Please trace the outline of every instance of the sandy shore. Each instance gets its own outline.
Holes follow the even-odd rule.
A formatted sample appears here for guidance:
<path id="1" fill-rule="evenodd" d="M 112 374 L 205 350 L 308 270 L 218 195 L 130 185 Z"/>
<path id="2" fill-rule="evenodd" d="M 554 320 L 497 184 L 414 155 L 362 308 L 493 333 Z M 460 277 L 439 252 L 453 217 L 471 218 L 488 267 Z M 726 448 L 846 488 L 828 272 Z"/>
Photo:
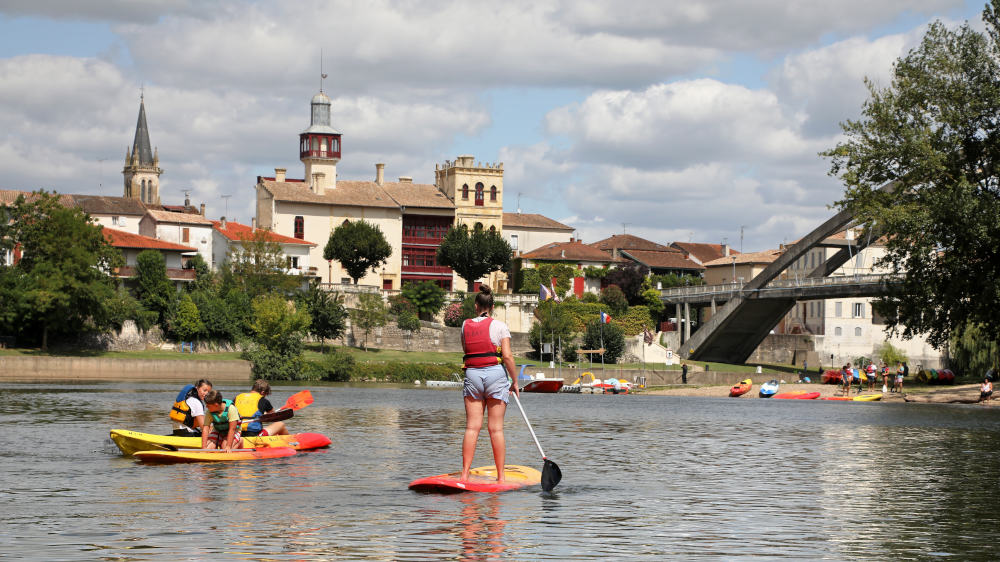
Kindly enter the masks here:
<path id="1" fill-rule="evenodd" d="M 975 403 L 979 395 L 979 386 L 975 384 L 944 387 L 916 393 L 906 393 L 904 388 L 904 393 L 885 393 L 881 401 L 888 402 L 961 403 Z M 730 386 L 685 386 L 666 389 L 647 391 L 642 393 L 650 395 L 685 396 L 728 397 Z M 844 396 L 843 388 L 838 385 L 811 383 L 790 383 L 781 384 L 779 392 L 799 391 L 820 392 L 820 397 L 835 397 Z M 755 383 L 751 391 L 737 399 L 758 399 L 759 384 Z M 859 395 L 858 389 L 854 385 L 849 396 Z M 983 405 L 992 406 L 998 402 L 995 400 Z M 870 394 L 866 386 L 860 394 Z M 880 384 L 874 393 L 880 393 Z"/>

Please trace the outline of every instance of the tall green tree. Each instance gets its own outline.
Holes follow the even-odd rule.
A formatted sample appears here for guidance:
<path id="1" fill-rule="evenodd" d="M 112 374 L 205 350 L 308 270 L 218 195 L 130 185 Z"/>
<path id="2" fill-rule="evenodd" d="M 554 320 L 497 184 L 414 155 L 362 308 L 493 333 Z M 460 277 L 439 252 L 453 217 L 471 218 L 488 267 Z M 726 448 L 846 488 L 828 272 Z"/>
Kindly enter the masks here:
<path id="1" fill-rule="evenodd" d="M 309 331 L 312 335 L 320 340 L 322 352 L 324 350 L 325 340 L 338 338 L 343 334 L 346 327 L 347 312 L 343 304 L 342 295 L 333 294 L 322 289 L 317 281 L 313 281 L 299 296 L 299 300 L 312 319 Z"/>
<path id="2" fill-rule="evenodd" d="M 164 256 L 160 251 L 150 249 L 141 252 L 136 256 L 135 277 L 135 292 L 137 298 L 144 308 L 157 313 L 157 322 L 164 323 L 177 299 L 177 292 L 173 284 L 167 276 Z"/>
<path id="3" fill-rule="evenodd" d="M 87 215 L 79 208 L 63 206 L 56 195 L 40 191 L 27 198 L 21 195 L 0 219 L 0 239 L 9 249 L 18 246 L 23 256 L 16 265 L 0 268 L 0 309 L 17 311 L 10 329 L 26 339 L 40 342 L 45 349 L 51 336 L 74 336 L 84 331 L 107 329 L 115 319 L 106 304 L 115 297 L 115 282 L 110 274 L 123 264 L 121 254 L 106 241 L 99 226 L 90 222 Z"/>
<path id="4" fill-rule="evenodd" d="M 946 343 L 952 334 L 978 324 L 995 342 L 1000 328 L 1000 220 L 1000 23 L 997 0 L 992 0 L 983 13 L 987 33 L 976 32 L 968 23 L 951 30 L 940 22 L 931 23 L 920 45 L 895 62 L 891 84 L 883 88 L 867 79 L 869 94 L 860 118 L 842 124 L 847 139 L 823 154 L 831 159 L 831 174 L 839 176 L 847 188 L 840 206 L 849 210 L 876 235 L 885 235 L 886 256 L 878 263 L 902 277 L 902 283 L 889 285 L 886 294 L 875 301 L 876 309 L 885 317 L 888 329 L 907 338 L 923 333 L 935 347 Z"/>
<path id="5" fill-rule="evenodd" d="M 428 321 L 441 310 L 445 302 L 445 291 L 435 283 L 428 281 L 417 283 L 410 283 L 406 284 L 402 287 L 401 294 L 413 307 L 419 318 Z"/>
<path id="6" fill-rule="evenodd" d="M 361 220 L 341 224 L 331 233 L 323 252 L 324 260 L 337 260 L 348 273 L 355 285 L 370 270 L 375 270 L 387 261 L 392 253 L 392 249 L 381 230 L 378 226 Z"/>
<path id="7" fill-rule="evenodd" d="M 373 330 L 386 324 L 388 317 L 388 309 L 380 295 L 376 293 L 363 293 L 358 296 L 358 303 L 355 309 L 350 310 L 350 316 L 352 323 L 355 327 L 363 332 L 364 336 L 363 349 L 367 352 L 367 341 L 370 334 Z"/>
<path id="8" fill-rule="evenodd" d="M 303 340 L 311 321 L 309 315 L 303 308 L 275 293 L 257 296 L 252 302 L 252 319 L 250 323 L 251 336 L 255 345 L 243 353 L 243 357 L 252 363 L 252 371 L 254 376 L 283 380 L 293 380 L 304 376 L 305 361 L 303 357 Z"/>
<path id="9" fill-rule="evenodd" d="M 437 263 L 450 267 L 467 282 L 466 290 L 470 292 L 474 290 L 475 281 L 494 271 L 507 271 L 510 267 L 512 252 L 510 245 L 495 231 L 490 231 L 480 228 L 469 230 L 468 225 L 461 224 L 448 230 L 437 251 Z"/>
<path id="10" fill-rule="evenodd" d="M 252 298 L 262 295 L 273 293 L 289 295 L 300 285 L 301 278 L 287 273 L 287 259 L 283 252 L 280 244 L 271 240 L 267 229 L 257 229 L 251 235 L 240 240 L 239 245 L 233 245 L 229 251 L 225 274 L 231 278 L 225 284 L 237 286 Z"/>

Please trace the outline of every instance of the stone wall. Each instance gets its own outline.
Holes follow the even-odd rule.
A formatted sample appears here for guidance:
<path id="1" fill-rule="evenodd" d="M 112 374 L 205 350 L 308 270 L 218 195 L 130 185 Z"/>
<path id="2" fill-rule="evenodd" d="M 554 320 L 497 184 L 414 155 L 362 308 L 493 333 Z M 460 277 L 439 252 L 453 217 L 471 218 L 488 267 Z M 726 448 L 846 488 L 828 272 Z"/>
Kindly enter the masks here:
<path id="1" fill-rule="evenodd" d="M 372 331 L 368 337 L 368 346 L 386 349 L 417 351 L 462 352 L 460 328 L 446 326 L 436 322 L 421 321 L 421 330 L 412 334 L 397 327 L 393 319 L 387 325 Z M 364 333 L 354 328 L 349 319 L 348 326 L 343 337 L 335 341 L 336 344 L 360 347 L 364 340 Z M 511 346 L 514 355 L 522 355 L 531 350 L 527 333 L 512 332 Z"/>
<path id="2" fill-rule="evenodd" d="M 214 383 L 225 382 L 245 383 L 251 380 L 250 363 L 242 360 L 169 360 L 75 357 L 23 356 L 0 356 L 0 380 L 26 382 L 69 381 L 119 381 L 123 380 L 152 382 L 167 381 L 182 381 L 191 382 L 206 377 Z"/>

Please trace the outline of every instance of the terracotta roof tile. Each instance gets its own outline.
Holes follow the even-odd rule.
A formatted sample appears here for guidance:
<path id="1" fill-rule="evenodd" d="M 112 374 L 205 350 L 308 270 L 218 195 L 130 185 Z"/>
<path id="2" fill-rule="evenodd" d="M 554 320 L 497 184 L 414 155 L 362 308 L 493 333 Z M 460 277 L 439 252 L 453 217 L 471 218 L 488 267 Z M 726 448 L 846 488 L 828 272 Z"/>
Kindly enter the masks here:
<path id="1" fill-rule="evenodd" d="M 616 249 L 623 250 L 641 250 L 667 252 L 677 252 L 678 250 L 632 235 L 623 234 L 621 235 L 614 235 L 608 238 L 590 244 L 590 246 L 606 252 L 610 252 Z"/>
<path id="2" fill-rule="evenodd" d="M 196 248 L 181 245 L 141 235 L 104 227 L 102 231 L 106 240 L 113 246 L 117 248 L 170 250 L 186 252 L 196 252 Z"/>
<path id="3" fill-rule="evenodd" d="M 240 241 L 253 237 L 253 231 L 251 226 L 246 225 L 232 221 L 227 221 L 224 229 L 220 221 L 211 221 L 214 229 L 231 241 Z M 282 235 L 263 229 L 257 229 L 257 232 L 261 232 L 266 233 L 267 240 L 281 244 L 294 244 L 301 245 L 316 246 L 316 244 L 308 241 Z"/>
<path id="4" fill-rule="evenodd" d="M 7 205 L 12 205 L 20 195 L 24 195 L 27 200 L 31 201 L 35 196 L 33 192 L 17 190 L 0 190 L 0 204 Z M 73 206 L 73 196 L 64 194 L 59 194 L 59 202 L 65 206 Z"/>
<path id="5" fill-rule="evenodd" d="M 554 220 L 539 214 L 519 213 L 503 213 L 502 223 L 504 228 L 537 228 L 570 231 L 576 230 L 574 228 L 558 222 Z"/>
<path id="6" fill-rule="evenodd" d="M 454 209 L 455 205 L 447 196 L 434 185 L 408 182 L 384 182 L 382 187 L 398 205 L 411 207 Z"/>
<path id="7" fill-rule="evenodd" d="M 711 267 L 723 265 L 732 265 L 734 257 L 736 265 L 747 264 L 768 264 L 773 262 L 779 256 L 785 252 L 781 249 L 772 249 L 763 251 L 748 253 L 734 253 L 727 257 L 722 257 L 703 264 L 707 267 Z"/>
<path id="8" fill-rule="evenodd" d="M 578 241 L 573 242 L 551 243 L 522 255 L 523 258 L 539 260 L 574 261 L 582 261 L 612 263 L 616 261 L 606 253 Z"/>
<path id="9" fill-rule="evenodd" d="M 307 185 L 302 181 L 292 181 L 278 182 L 271 179 L 262 177 L 258 183 L 279 201 L 285 201 L 332 205 L 398 208 L 396 201 L 381 187 L 373 181 L 336 181 L 336 188 L 327 188 L 322 196 L 310 191 Z"/>
<path id="10" fill-rule="evenodd" d="M 651 268 L 670 269 L 684 269 L 702 271 L 705 267 L 689 259 L 682 253 L 678 251 L 670 251 L 622 250 L 623 254 Z"/>
<path id="11" fill-rule="evenodd" d="M 146 211 L 157 223 L 188 224 L 206 226 L 211 226 L 213 222 L 197 214 L 183 213 L 150 209 Z"/>
<path id="12" fill-rule="evenodd" d="M 673 242 L 671 246 L 692 256 L 702 263 L 707 265 L 707 262 L 726 256 L 722 244 L 712 244 L 685 242 Z M 730 255 L 737 255 L 740 253 L 730 248 Z"/>
<path id="13" fill-rule="evenodd" d="M 146 208 L 139 200 L 123 197 L 98 196 L 90 195 L 82 195 L 76 194 L 71 196 L 76 206 L 89 214 L 133 215 L 140 216 L 146 212 Z"/>

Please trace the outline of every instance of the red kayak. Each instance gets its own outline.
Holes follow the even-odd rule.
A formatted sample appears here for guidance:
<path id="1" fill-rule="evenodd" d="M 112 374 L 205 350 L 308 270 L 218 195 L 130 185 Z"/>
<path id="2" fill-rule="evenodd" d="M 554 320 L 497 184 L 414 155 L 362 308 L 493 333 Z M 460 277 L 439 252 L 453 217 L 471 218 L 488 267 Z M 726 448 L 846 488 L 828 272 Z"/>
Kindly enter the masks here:
<path id="1" fill-rule="evenodd" d="M 818 392 L 794 391 L 792 392 L 780 393 L 773 396 L 774 399 L 817 399 L 822 393 Z"/>
<path id="2" fill-rule="evenodd" d="M 752 379 L 746 379 L 731 387 L 729 397 L 737 397 L 742 395 L 748 392 L 752 387 Z"/>
<path id="3" fill-rule="evenodd" d="M 844 396 L 839 396 L 841 397 L 828 397 L 818 398 L 821 400 L 845 401 L 853 401 L 853 398 Z"/>

